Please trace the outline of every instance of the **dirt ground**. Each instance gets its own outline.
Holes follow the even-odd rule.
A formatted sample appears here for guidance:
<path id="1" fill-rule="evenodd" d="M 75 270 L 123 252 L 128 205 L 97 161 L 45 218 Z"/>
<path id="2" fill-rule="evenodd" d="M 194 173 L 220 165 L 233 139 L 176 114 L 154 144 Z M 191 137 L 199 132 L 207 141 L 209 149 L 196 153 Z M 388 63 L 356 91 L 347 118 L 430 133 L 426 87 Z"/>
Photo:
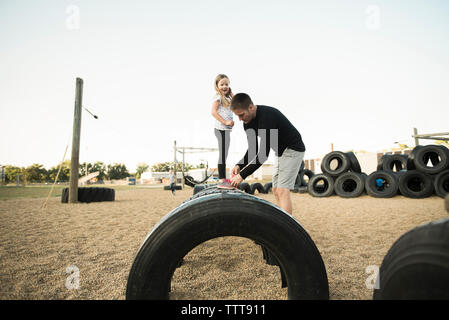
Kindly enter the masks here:
<path id="1" fill-rule="evenodd" d="M 188 188 L 173 195 L 168 191 L 149 189 L 140 189 L 116 192 L 116 202 L 62 204 L 59 198 L 51 198 L 46 209 L 40 209 L 46 198 L 0 200 L 0 299 L 124 299 L 127 279 L 135 254 L 148 232 L 162 217 L 192 195 L 192 189 Z M 355 199 L 346 199 L 335 196 L 327 198 L 314 198 L 307 194 L 292 194 L 294 210 L 293 215 L 311 236 L 323 257 L 327 272 L 331 299 L 372 299 L 372 290 L 366 286 L 372 283 L 375 267 L 380 265 L 385 254 L 398 237 L 417 225 L 448 216 L 442 198 L 411 199 L 400 196 L 389 199 L 378 199 L 365 195 Z M 172 280 L 171 299 L 287 299 L 287 289 L 282 289 L 279 267 L 266 265 L 259 246 L 246 238 L 227 237 L 210 240 L 197 247 L 186 256 L 184 264 L 176 270 Z M 256 195 L 273 202 L 274 195 Z"/>

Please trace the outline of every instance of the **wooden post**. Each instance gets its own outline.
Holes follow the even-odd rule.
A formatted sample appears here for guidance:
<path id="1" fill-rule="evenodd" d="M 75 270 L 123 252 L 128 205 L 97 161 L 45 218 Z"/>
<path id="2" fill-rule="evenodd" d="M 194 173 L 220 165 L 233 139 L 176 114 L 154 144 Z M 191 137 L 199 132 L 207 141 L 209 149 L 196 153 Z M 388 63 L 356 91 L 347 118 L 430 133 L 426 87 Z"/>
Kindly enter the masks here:
<path id="1" fill-rule="evenodd" d="M 414 132 L 415 146 L 418 146 L 419 144 L 419 139 L 415 136 L 418 135 L 417 127 L 416 129 L 415 127 L 413 130 Z"/>
<path id="2" fill-rule="evenodd" d="M 69 196 L 68 203 L 74 203 L 78 202 L 78 189 L 79 167 L 79 155 L 80 143 L 81 121 L 83 82 L 82 78 L 76 78 L 76 91 L 75 100 L 74 117 L 73 128 L 72 145 L 71 164 L 69 186 Z"/>

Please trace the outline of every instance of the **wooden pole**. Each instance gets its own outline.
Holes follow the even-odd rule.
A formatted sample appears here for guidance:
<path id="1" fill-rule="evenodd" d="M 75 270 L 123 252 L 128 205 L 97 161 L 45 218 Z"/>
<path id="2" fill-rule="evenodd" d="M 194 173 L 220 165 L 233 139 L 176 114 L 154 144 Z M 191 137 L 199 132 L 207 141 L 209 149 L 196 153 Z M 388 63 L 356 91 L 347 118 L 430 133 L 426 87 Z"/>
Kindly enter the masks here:
<path id="1" fill-rule="evenodd" d="M 78 202 L 78 189 L 79 167 L 79 155 L 80 143 L 81 121 L 83 82 L 82 78 L 76 78 L 76 91 L 75 100 L 74 117 L 73 128 L 72 145 L 71 164 L 69 186 L 69 196 L 68 203 L 74 203 Z"/>

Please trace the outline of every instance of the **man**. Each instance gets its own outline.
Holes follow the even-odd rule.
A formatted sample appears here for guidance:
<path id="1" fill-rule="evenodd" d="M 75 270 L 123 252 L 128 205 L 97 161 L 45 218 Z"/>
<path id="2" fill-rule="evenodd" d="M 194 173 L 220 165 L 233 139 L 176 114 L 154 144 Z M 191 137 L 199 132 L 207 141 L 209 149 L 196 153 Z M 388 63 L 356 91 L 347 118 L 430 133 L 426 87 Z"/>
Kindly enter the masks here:
<path id="1" fill-rule="evenodd" d="M 243 158 L 232 170 L 233 177 L 230 179 L 232 186 L 236 187 L 248 176 L 257 170 L 267 159 L 271 148 L 275 153 L 275 164 L 272 181 L 272 189 L 276 199 L 277 205 L 292 215 L 292 204 L 290 194 L 290 190 L 294 188 L 295 180 L 304 157 L 305 147 L 299 132 L 283 114 L 278 110 L 272 107 L 261 105 L 255 105 L 247 94 L 243 93 L 237 93 L 231 101 L 231 109 L 240 121 L 244 121 L 244 128 L 247 135 L 248 143 L 248 150 Z M 260 137 L 260 149 L 258 146 L 257 137 Z"/>

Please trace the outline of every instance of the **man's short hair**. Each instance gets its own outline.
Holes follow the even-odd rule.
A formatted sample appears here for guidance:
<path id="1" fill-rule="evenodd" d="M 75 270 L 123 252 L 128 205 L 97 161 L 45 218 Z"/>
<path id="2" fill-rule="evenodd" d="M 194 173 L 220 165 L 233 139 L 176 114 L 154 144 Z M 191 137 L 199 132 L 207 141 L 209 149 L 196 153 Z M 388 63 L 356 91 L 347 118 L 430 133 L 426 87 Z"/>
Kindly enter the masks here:
<path id="1" fill-rule="evenodd" d="M 233 96 L 231 103 L 231 107 L 230 107 L 232 111 L 239 109 L 240 110 L 248 110 L 249 106 L 253 103 L 251 99 L 248 94 L 244 93 L 239 93 Z"/>

